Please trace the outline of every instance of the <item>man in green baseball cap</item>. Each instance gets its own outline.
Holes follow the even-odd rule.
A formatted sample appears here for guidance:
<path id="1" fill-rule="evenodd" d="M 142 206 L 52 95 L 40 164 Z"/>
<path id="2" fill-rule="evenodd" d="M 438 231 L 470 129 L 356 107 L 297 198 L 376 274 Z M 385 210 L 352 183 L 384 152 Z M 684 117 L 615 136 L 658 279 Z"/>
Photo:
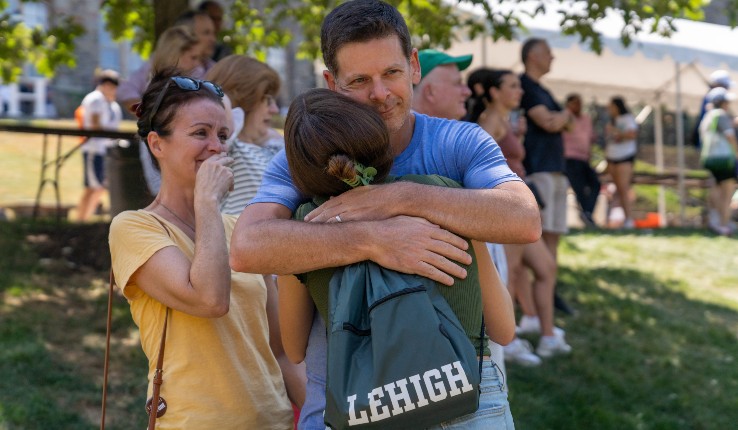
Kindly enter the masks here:
<path id="1" fill-rule="evenodd" d="M 463 81 L 460 72 L 469 67 L 472 61 L 472 55 L 467 55 L 455 57 L 436 50 L 428 49 L 419 51 L 418 56 L 421 69 L 421 81 L 414 87 L 413 108 L 416 112 L 431 116 L 452 119 L 460 119 L 466 114 L 466 100 L 472 94 Z"/>

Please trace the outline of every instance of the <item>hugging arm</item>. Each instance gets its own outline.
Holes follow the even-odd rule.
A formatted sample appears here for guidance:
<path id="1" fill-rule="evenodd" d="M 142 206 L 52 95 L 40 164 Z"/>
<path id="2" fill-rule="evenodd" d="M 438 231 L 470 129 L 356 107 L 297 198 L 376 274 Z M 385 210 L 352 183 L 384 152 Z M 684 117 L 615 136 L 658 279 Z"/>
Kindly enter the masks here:
<path id="1" fill-rule="evenodd" d="M 511 342 L 515 335 L 515 318 L 512 300 L 508 291 L 502 282 L 485 244 L 476 241 L 472 241 L 473 248 L 477 258 L 480 285 L 486 331 L 492 341 L 501 345 L 505 345 Z"/>
<path id="2" fill-rule="evenodd" d="M 434 186 L 405 182 L 399 182 L 383 185 L 356 188 L 331 199 L 309 214 L 306 220 L 313 222 L 328 222 L 337 215 L 344 221 L 375 219 L 383 219 L 399 215 L 407 215 L 423 218 L 447 230 L 459 235 L 477 240 L 496 243 L 529 243 L 539 239 L 541 232 L 539 210 L 529 189 L 520 181 L 508 181 L 490 189 L 468 189 Z"/>
<path id="3" fill-rule="evenodd" d="M 294 363 L 300 363 L 304 360 L 315 309 L 314 304 L 306 288 L 295 276 L 289 275 L 279 276 L 278 282 L 279 308 L 279 319 L 282 335 L 282 343 L 288 358 Z"/>
<path id="4" fill-rule="evenodd" d="M 231 244 L 230 263 L 234 270 L 245 272 L 287 274 L 307 272 L 321 268 L 342 266 L 361 261 L 370 260 L 389 269 L 421 275 L 448 285 L 453 283 L 452 276 L 465 277 L 467 272 L 453 261 L 468 264 L 472 259 L 465 251 L 468 246 L 465 240 L 423 219 L 401 216 L 375 221 L 331 223 L 310 223 L 290 220 L 291 211 L 283 205 L 272 203 L 255 203 L 248 206 L 239 218 L 233 233 Z"/>
<path id="5" fill-rule="evenodd" d="M 273 353 L 279 364 L 288 396 L 292 403 L 301 408 L 305 400 L 307 379 L 304 364 L 295 364 L 289 360 L 282 343 L 282 332 L 278 315 L 278 292 L 274 281 L 272 275 L 265 275 L 265 283 L 267 291 L 267 298 L 266 309 L 269 326 L 269 342 Z"/>

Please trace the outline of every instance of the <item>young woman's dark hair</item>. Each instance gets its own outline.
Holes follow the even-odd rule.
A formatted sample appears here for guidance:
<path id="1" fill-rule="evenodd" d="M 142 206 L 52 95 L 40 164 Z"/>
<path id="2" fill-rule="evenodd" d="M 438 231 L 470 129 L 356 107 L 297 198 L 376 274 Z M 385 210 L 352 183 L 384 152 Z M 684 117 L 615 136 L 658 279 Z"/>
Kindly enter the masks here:
<path id="1" fill-rule="evenodd" d="M 295 186 L 304 194 L 311 197 L 326 197 L 340 194 L 353 188 L 342 180 L 353 180 L 357 174 L 354 163 L 358 163 L 366 167 L 373 167 L 377 171 L 372 183 L 382 183 L 389 173 L 393 162 L 393 157 L 390 147 L 388 131 L 380 115 L 373 109 L 336 92 L 325 89 L 313 89 L 305 92 L 297 97 L 290 106 L 285 125 L 285 150 L 290 172 Z"/>
<path id="2" fill-rule="evenodd" d="M 338 74 L 337 52 L 345 44 L 357 42 L 364 42 L 394 35 L 398 37 L 405 57 L 409 59 L 412 51 L 410 33 L 403 17 L 396 8 L 382 1 L 374 0 L 355 0 L 343 3 L 331 11 L 324 20 L 321 29 L 321 47 L 325 65 L 332 74 Z"/>
<path id="3" fill-rule="evenodd" d="M 485 108 L 483 85 L 483 82 L 487 80 L 492 70 L 488 68 L 480 68 L 470 73 L 467 78 L 467 85 L 472 94 L 466 101 L 467 113 L 462 120 L 469 122 L 476 122 L 476 121 Z"/>
<path id="4" fill-rule="evenodd" d="M 474 95 L 471 97 L 476 97 L 474 104 L 468 115 L 467 121 L 477 123 L 481 114 L 485 109 L 487 104 L 493 101 L 489 92 L 492 87 L 499 89 L 502 82 L 503 77 L 514 73 L 510 70 L 506 69 L 483 69 L 474 73 L 481 72 L 475 78 L 473 83 L 470 76 L 468 84 Z M 481 87 L 482 93 L 478 95 L 478 91 L 474 89 L 477 85 Z"/>
<path id="5" fill-rule="evenodd" d="M 198 99 L 204 98 L 216 102 L 222 106 L 222 92 L 218 86 L 203 85 L 203 81 L 182 76 L 183 78 L 191 80 L 199 90 L 183 89 L 171 79 L 182 75 L 180 70 L 176 68 L 167 68 L 160 71 L 156 71 L 145 91 L 139 104 L 135 105 L 135 113 L 137 117 L 137 134 L 145 142 L 150 131 L 155 131 L 161 136 L 169 136 L 171 132 L 170 126 L 174 118 L 177 109 Z M 156 158 L 150 154 L 155 167 L 159 167 Z"/>
<path id="6" fill-rule="evenodd" d="M 629 110 L 626 105 L 623 98 L 619 96 L 616 96 L 611 98 L 611 103 L 616 106 L 619 115 L 623 115 L 629 113 Z"/>

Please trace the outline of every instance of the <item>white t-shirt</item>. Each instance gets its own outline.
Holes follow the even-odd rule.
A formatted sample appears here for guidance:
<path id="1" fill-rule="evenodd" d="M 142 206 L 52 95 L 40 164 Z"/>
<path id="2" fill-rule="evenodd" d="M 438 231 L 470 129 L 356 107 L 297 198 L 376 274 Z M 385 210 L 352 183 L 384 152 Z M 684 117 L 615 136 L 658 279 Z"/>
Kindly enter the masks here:
<path id="1" fill-rule="evenodd" d="M 625 140 L 619 142 L 609 139 L 607 142 L 605 150 L 607 159 L 615 161 L 625 160 L 626 159 L 636 155 L 637 151 L 637 143 L 635 139 Z M 615 128 L 621 133 L 638 129 L 638 126 L 632 114 L 628 113 L 618 116 L 615 120 Z"/>
<path id="2" fill-rule="evenodd" d="M 84 110 L 83 123 L 83 129 L 92 129 L 92 119 L 95 114 L 99 115 L 101 128 L 104 130 L 117 130 L 119 126 L 122 116 L 121 108 L 116 101 L 108 102 L 100 90 L 96 90 L 86 95 L 81 104 Z M 89 138 L 82 147 L 82 151 L 94 154 L 104 155 L 108 147 L 115 145 L 115 140 L 106 138 Z"/>

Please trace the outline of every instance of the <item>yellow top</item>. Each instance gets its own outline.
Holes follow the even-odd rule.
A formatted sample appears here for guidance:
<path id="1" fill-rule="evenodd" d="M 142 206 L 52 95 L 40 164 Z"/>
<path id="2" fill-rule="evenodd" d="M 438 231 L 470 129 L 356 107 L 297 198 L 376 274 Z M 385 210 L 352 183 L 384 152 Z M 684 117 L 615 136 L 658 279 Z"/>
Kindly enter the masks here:
<path id="1" fill-rule="evenodd" d="M 219 318 L 199 318 L 174 310 L 170 312 L 164 357 L 161 394 L 168 406 L 166 413 L 157 420 L 157 429 L 291 429 L 293 424 L 293 416 L 279 367 L 269 345 L 269 328 L 265 309 L 267 292 L 261 275 L 232 272 L 229 314 Z M 140 331 L 142 348 L 149 362 L 147 399 L 151 394 L 153 373 L 155 369 L 166 310 L 165 306 L 152 298 L 130 281 L 131 275 L 159 250 L 168 246 L 176 246 L 191 260 L 194 256 L 194 242 L 174 225 L 150 212 L 141 210 L 124 212 L 115 217 L 111 224 L 109 238 L 113 269 L 117 284 L 129 302 L 132 316 Z M 237 216 L 223 215 L 228 248 Z M 168 234 L 154 217 L 158 218 L 167 228 Z"/>

